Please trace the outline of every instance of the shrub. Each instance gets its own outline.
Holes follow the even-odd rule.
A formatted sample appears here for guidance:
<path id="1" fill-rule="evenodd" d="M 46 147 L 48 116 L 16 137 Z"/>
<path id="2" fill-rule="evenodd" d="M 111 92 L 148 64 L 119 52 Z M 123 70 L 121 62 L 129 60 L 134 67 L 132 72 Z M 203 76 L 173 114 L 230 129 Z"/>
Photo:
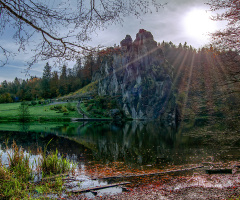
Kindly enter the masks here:
<path id="1" fill-rule="evenodd" d="M 53 107 L 57 110 L 61 110 L 62 109 L 62 105 L 56 105 Z"/>
<path id="2" fill-rule="evenodd" d="M 102 114 L 102 112 L 96 109 L 92 109 L 92 112 L 95 114 Z"/>
<path id="3" fill-rule="evenodd" d="M 95 100 L 93 99 L 91 99 L 87 102 L 91 103 L 95 103 Z"/>
<path id="4" fill-rule="evenodd" d="M 45 102 L 43 100 L 39 100 L 38 103 L 39 104 L 43 104 Z"/>
<path id="5" fill-rule="evenodd" d="M 61 111 L 64 113 L 67 113 L 68 111 L 69 110 L 65 107 L 62 107 Z"/>
<path id="6" fill-rule="evenodd" d="M 75 111 L 75 107 L 70 104 L 72 103 L 67 103 L 67 109 L 70 111 Z"/>
<path id="7" fill-rule="evenodd" d="M 31 101 L 31 105 L 34 106 L 38 103 L 35 101 Z"/>
<path id="8" fill-rule="evenodd" d="M 89 104 L 86 110 L 89 111 L 92 109 L 93 105 L 94 104 Z"/>
<path id="9" fill-rule="evenodd" d="M 29 191 L 28 190 L 28 183 L 22 182 L 18 179 L 15 177 L 14 173 L 11 173 L 10 171 L 3 167 L 0 167 L 0 183 L 1 181 L 0 188 L 0 195 L 1 199 L 26 199 L 28 196 Z"/>

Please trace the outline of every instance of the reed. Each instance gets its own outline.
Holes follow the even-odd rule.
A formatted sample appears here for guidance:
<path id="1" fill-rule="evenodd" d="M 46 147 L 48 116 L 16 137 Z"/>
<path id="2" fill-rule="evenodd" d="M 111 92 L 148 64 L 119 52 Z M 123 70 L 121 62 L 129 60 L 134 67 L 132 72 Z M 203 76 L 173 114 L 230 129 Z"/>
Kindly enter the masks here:
<path id="1" fill-rule="evenodd" d="M 35 175 L 41 173 L 42 177 L 55 174 L 59 174 L 69 172 L 73 169 L 74 165 L 68 160 L 59 155 L 58 151 L 47 153 L 47 145 L 44 149 L 44 151 L 39 150 L 40 157 L 38 161 L 35 160 L 36 168 L 34 168 L 38 170 L 34 170 L 33 164 L 29 162 L 30 155 L 25 152 L 23 148 L 17 146 L 14 140 L 10 148 L 6 147 L 5 151 L 8 157 L 8 166 L 4 166 L 2 160 L 2 155 L 0 155 L 0 199 L 32 199 L 36 192 L 40 195 L 50 193 L 61 193 L 63 189 L 63 181 L 61 177 L 51 180 L 53 179 L 39 181 L 37 184 L 33 182 Z"/>

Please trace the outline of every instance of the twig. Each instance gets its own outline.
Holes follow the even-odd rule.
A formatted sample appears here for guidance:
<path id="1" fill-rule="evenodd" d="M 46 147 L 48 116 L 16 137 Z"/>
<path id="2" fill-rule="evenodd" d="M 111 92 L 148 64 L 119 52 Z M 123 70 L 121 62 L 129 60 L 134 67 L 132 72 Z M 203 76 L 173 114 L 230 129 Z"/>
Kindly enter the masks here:
<path id="1" fill-rule="evenodd" d="M 122 183 L 111 184 L 102 186 L 98 186 L 96 187 L 83 189 L 72 191 L 69 192 L 77 193 L 90 192 L 95 190 L 99 190 L 101 189 L 113 187 L 121 185 L 126 185 L 131 183 L 129 182 L 120 182 Z"/>

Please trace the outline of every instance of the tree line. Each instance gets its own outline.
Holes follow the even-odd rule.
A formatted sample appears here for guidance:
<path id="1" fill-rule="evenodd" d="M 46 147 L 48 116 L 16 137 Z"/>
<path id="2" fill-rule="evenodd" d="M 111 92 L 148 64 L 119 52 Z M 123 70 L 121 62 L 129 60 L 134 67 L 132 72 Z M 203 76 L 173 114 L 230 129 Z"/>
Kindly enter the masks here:
<path id="1" fill-rule="evenodd" d="M 73 68 L 69 68 L 65 65 L 61 66 L 59 71 L 53 71 L 51 66 L 47 62 L 44 68 L 42 77 L 32 77 L 26 80 L 22 79 L 16 77 L 13 81 L 3 81 L 0 86 L 0 103 L 7 103 L 17 101 L 43 99 L 54 98 L 68 94 L 77 90 L 81 88 L 90 83 L 94 72 L 98 69 L 96 57 L 90 52 L 87 56 L 81 59 L 79 58 Z"/>
<path id="2" fill-rule="evenodd" d="M 239 106 L 240 98 L 240 56 L 237 50 L 220 50 L 211 45 L 197 49 L 193 48 L 192 46 L 188 46 L 186 42 L 183 44 L 175 45 L 171 42 L 163 42 L 158 45 L 164 50 L 166 58 L 174 68 L 174 72 L 173 89 L 177 91 L 176 99 L 182 113 L 183 118 L 192 119 L 196 116 L 206 117 L 210 116 L 217 117 L 222 117 L 227 115 L 230 117 L 239 116 L 240 104 Z"/>
<path id="3" fill-rule="evenodd" d="M 186 108 L 185 111 L 191 110 L 194 113 L 217 113 L 224 102 L 227 106 L 231 102 L 235 103 L 238 99 L 240 86 L 239 71 L 240 62 L 239 55 L 236 51 L 221 51 L 211 46 L 196 49 L 186 43 L 176 45 L 171 42 L 163 42 L 158 44 L 159 48 L 163 49 L 166 59 L 174 68 L 174 76 L 173 85 L 178 94 L 178 100 L 179 106 Z M 42 77 L 32 77 L 26 80 L 23 80 L 16 77 L 12 82 L 5 81 L 1 83 L 0 92 L 0 102 L 3 103 L 18 101 L 54 98 L 66 95 L 79 89 L 90 83 L 95 72 L 99 70 L 100 64 L 104 56 L 114 52 L 119 54 L 119 47 L 113 47 L 100 51 L 96 54 L 90 53 L 83 57 L 78 59 L 74 67 L 69 68 L 65 65 L 62 66 L 60 71 L 52 71 L 52 67 L 47 62 L 44 68 Z M 214 99 L 218 99 L 216 102 Z"/>

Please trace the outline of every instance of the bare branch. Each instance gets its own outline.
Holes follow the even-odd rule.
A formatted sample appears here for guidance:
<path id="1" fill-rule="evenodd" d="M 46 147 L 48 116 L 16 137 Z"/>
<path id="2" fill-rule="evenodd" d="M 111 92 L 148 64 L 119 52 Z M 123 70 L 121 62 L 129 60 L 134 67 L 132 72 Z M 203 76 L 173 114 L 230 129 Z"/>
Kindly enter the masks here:
<path id="1" fill-rule="evenodd" d="M 95 31 L 99 28 L 103 29 L 108 25 L 114 23 L 121 23 L 124 17 L 131 15 L 133 15 L 139 18 L 141 13 L 152 12 L 150 8 L 150 4 L 157 8 L 161 7 L 164 5 L 156 3 L 156 0 L 104 0 L 93 0 L 89 1 L 77 0 L 77 7 L 75 7 L 70 3 L 68 5 L 66 0 L 61 4 L 54 3 L 54 7 L 51 7 L 49 2 L 45 5 L 45 1 L 31 0 L 0 0 L 0 30 L 2 34 L 5 29 L 6 25 L 13 27 L 16 31 L 13 36 L 19 46 L 19 51 L 25 50 L 27 44 L 29 44 L 30 40 L 35 34 L 40 33 L 41 39 L 38 39 L 39 43 L 35 40 L 36 45 L 35 49 L 31 49 L 35 54 L 30 63 L 36 62 L 38 59 L 45 60 L 50 58 L 65 59 L 70 60 L 87 51 L 91 51 L 94 49 L 87 47 L 86 42 L 90 39 L 89 37 L 90 33 Z"/>

